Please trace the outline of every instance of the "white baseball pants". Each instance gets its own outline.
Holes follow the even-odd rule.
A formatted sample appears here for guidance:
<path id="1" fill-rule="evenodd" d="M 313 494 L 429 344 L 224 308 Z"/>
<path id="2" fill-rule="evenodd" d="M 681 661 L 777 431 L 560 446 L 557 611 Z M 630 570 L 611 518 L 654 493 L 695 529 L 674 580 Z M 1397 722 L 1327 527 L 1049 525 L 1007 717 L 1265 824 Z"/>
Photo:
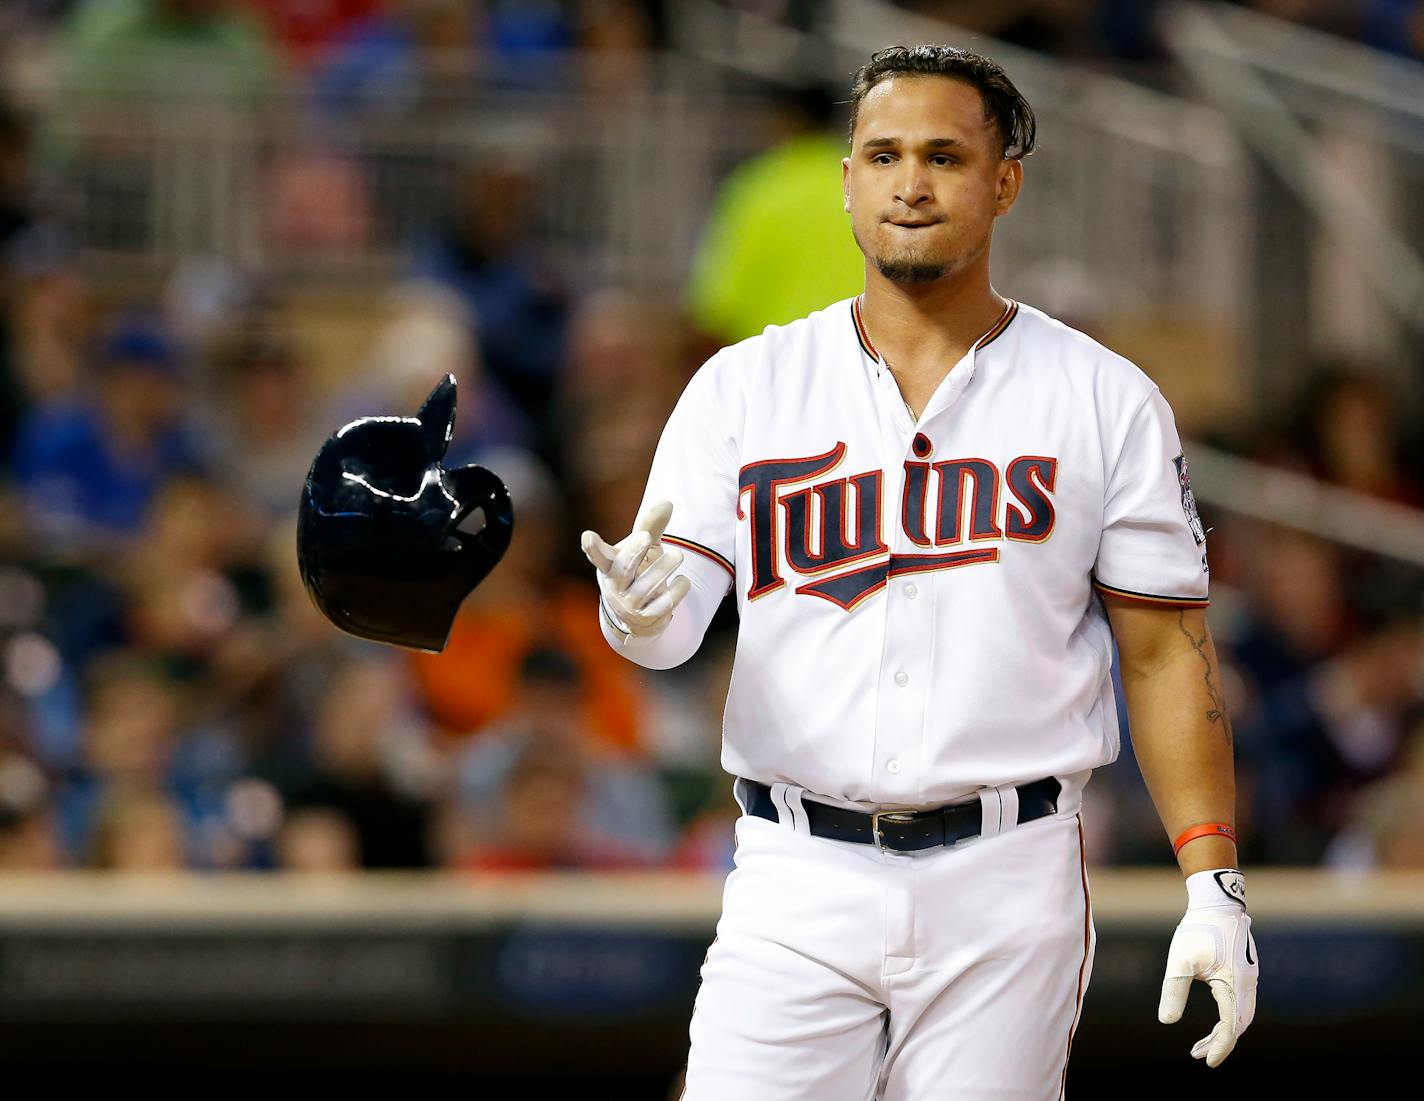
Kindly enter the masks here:
<path id="1" fill-rule="evenodd" d="M 1063 1096 L 1068 1054 L 1092 968 L 1095 944 L 1080 822 L 1075 812 L 1061 813 L 970 841 L 907 855 L 810 835 L 795 827 L 744 814 L 738 821 L 735 867 L 728 877 L 717 935 L 707 955 L 690 1029 L 691 1041 L 684 1099 L 691 1101 L 1057 1101 Z"/>

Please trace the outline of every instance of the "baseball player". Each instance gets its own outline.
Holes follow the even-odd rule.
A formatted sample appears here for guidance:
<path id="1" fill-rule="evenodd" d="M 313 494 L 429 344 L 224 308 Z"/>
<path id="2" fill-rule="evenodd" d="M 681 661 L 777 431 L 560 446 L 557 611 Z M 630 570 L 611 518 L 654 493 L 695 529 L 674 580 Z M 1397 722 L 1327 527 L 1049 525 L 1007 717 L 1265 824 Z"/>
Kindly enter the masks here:
<path id="1" fill-rule="evenodd" d="M 964 50 L 930 45 L 879 51 L 855 77 L 849 156 L 841 163 L 845 209 L 866 262 L 864 293 L 718 352 L 696 373 L 664 428 L 635 530 L 615 545 L 585 531 L 582 548 L 597 570 L 602 628 L 611 646 L 646 668 L 674 667 L 693 654 L 729 585 L 741 616 L 721 754 L 740 806 L 736 858 L 694 1009 L 685 1096 L 693 1101 L 896 1101 L 1060 1098 L 1095 947 L 1080 814 L 1083 785 L 1120 751 L 1109 669 L 1116 641 L 1138 760 L 1186 881 L 1187 911 L 1170 945 L 1158 1019 L 1177 1021 L 1194 978 L 1208 983 L 1221 1019 L 1191 1054 L 1217 1067 L 1254 1017 L 1257 964 L 1234 842 L 1232 740 L 1209 628 L 1205 544 L 1172 414 L 1154 383 L 1131 363 L 1031 306 L 999 296 L 989 282 L 993 223 L 1012 209 L 1035 134 L 1032 111 L 997 63 Z"/>

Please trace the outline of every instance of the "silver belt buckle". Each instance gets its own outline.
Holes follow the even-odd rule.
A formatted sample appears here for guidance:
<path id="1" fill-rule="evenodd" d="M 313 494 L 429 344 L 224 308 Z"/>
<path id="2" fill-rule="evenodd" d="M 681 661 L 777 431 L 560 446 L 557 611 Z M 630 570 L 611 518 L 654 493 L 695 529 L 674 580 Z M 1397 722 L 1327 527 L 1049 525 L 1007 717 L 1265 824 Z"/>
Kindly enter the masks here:
<path id="1" fill-rule="evenodd" d="M 916 815 L 913 811 L 901 810 L 884 810 L 871 813 L 872 823 L 872 838 L 874 846 L 880 851 L 887 851 L 884 846 L 880 829 L 880 819 L 885 818 L 898 822 L 909 822 L 915 819 Z M 892 849 L 888 851 L 896 852 L 901 850 Z"/>

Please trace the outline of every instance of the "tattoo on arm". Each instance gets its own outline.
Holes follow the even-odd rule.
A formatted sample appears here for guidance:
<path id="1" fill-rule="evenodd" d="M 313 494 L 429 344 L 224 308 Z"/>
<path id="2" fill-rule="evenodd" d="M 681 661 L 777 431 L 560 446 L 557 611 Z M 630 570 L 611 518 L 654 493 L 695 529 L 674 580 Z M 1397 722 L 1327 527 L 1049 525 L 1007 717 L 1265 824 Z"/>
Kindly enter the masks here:
<path id="1" fill-rule="evenodd" d="M 1207 635 L 1205 627 L 1200 638 L 1195 637 L 1185 622 L 1185 613 L 1179 610 L 1179 629 L 1188 640 L 1202 661 L 1204 669 L 1204 684 L 1213 706 L 1206 711 L 1207 721 L 1213 725 L 1220 724 L 1228 745 L 1232 745 L 1232 733 L 1224 695 L 1220 688 L 1214 681 L 1211 662 L 1205 650 Z"/>

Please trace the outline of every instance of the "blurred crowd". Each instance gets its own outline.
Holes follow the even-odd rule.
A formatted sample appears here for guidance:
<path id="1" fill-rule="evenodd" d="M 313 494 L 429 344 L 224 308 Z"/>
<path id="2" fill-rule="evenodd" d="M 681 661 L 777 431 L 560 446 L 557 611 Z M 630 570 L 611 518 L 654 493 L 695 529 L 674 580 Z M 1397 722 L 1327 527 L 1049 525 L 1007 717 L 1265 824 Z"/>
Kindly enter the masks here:
<path id="1" fill-rule="evenodd" d="M 59 33 L 78 74 L 85 79 L 153 87 L 169 75 L 159 66 L 124 66 L 125 51 L 155 54 L 180 42 L 211 66 L 204 86 L 247 95 L 291 72 L 313 80 L 319 99 L 328 107 L 401 111 L 436 87 L 465 89 L 492 76 L 451 65 L 438 54 L 468 48 L 484 53 L 500 79 L 527 89 L 569 78 L 562 61 L 573 55 L 579 68 L 603 68 L 614 82 L 637 77 L 639 54 L 667 45 L 677 37 L 681 0 L 107 0 L 9 0 L 0 11 L 0 29 L 45 43 Z M 892 5 L 1030 49 L 1082 61 L 1130 62 L 1161 59 L 1163 50 L 1157 19 L 1165 0 L 885 0 Z M 1424 2 L 1420 0 L 1210 0 L 1356 40 L 1374 48 L 1409 57 L 1424 57 Z M 835 16 L 833 5 L 816 0 L 709 0 L 739 16 L 805 30 L 823 29 Z M 191 21 L 178 33 L 151 14 L 157 7 Z"/>
<path id="2" fill-rule="evenodd" d="M 530 869 L 729 866 L 735 808 L 718 762 L 721 717 L 735 637 L 735 608 L 725 604 L 696 659 L 654 675 L 614 655 L 599 632 L 592 575 L 577 548 L 584 527 L 618 539 L 630 526 L 659 431 L 688 377 L 715 347 L 859 289 L 859 260 L 847 235 L 812 263 L 784 249 L 775 262 L 755 250 L 787 225 L 786 197 L 805 181 L 807 160 L 829 154 L 831 106 L 813 96 L 787 99 L 772 147 L 726 180 L 686 289 L 636 294 L 589 278 L 529 232 L 537 192 L 518 163 L 479 159 L 429 196 L 438 219 L 388 230 L 410 237 L 406 271 L 363 294 L 359 348 L 336 357 L 316 339 L 308 294 L 249 266 L 209 259 L 131 281 L 95 274 L 92 235 L 80 235 L 38 181 L 46 143 L 45 112 L 0 105 L 0 870 L 62 868 L 349 871 L 364 868 Z M 1225 661 L 1236 738 L 1243 862 L 1424 867 L 1424 606 L 1418 573 L 1309 535 L 1203 509 L 1211 533 L 1215 633 Z M 102 111 L 171 91 L 198 49 L 205 78 L 239 100 L 292 70 L 304 73 L 318 116 L 417 110 L 421 89 L 513 81 L 529 88 L 562 78 L 565 57 L 625 60 L 662 42 L 667 4 L 629 0 L 517 3 L 434 0 L 102 0 L 91 5 L 37 0 L 12 6 L 73 76 L 55 113 Z M 463 607 L 444 655 L 418 655 L 359 643 L 333 630 L 308 601 L 295 566 L 294 511 L 304 472 L 322 438 L 359 414 L 412 412 L 443 372 L 460 380 L 451 462 L 483 462 L 508 482 L 518 511 L 513 546 Z M 1424 507 L 1417 424 L 1370 363 L 1303 364 L 1297 407 L 1232 427 L 1216 443 L 1384 501 Z M 1089 787 L 1093 857 L 1100 862 L 1170 864 L 1170 851 L 1126 747 Z M 1419 4 L 1258 3 L 1308 19 L 1327 10 L 1418 18 Z M 330 202 L 285 204 L 289 240 L 334 233 Z M 490 74 L 431 62 L 470 40 L 509 62 Z M 993 5 L 1050 20 L 1137 8 L 1108 3 Z M 785 3 L 787 18 L 814 18 L 817 5 Z M 285 184 L 300 198 L 312 185 L 299 174 Z"/>
<path id="3" fill-rule="evenodd" d="M 1016 0 L 988 3 L 977 0 L 903 0 L 901 5 L 1031 49 L 1077 60 L 1154 61 L 1165 55 L 1156 19 L 1165 0 Z M 1416 0 L 1213 0 L 1358 41 L 1377 49 L 1415 58 L 1424 57 L 1424 4 Z"/>

